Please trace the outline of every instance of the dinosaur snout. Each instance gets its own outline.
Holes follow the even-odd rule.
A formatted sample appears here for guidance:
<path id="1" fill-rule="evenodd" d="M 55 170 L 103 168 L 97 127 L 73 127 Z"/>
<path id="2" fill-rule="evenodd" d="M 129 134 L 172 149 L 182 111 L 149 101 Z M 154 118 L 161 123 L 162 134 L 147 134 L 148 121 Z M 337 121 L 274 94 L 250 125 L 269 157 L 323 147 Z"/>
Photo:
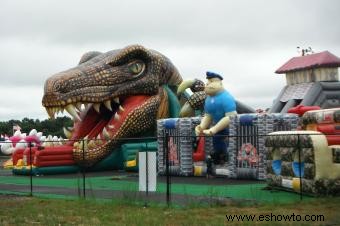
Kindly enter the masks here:
<path id="1" fill-rule="evenodd" d="M 59 99 L 60 95 L 62 92 L 63 86 L 61 81 L 53 78 L 53 77 L 49 79 L 45 82 L 44 91 L 43 101 L 42 99 L 43 106 L 48 106 L 50 105 Z"/>

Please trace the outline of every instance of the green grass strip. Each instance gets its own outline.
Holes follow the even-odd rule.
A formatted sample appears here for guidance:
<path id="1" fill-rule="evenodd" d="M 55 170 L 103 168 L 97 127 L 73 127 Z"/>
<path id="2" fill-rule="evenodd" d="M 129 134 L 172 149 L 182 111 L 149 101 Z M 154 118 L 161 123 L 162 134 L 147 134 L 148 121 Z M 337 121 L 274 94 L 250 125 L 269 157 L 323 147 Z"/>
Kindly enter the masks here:
<path id="1" fill-rule="evenodd" d="M 273 191 L 264 190 L 267 184 L 260 183 L 256 184 L 228 185 L 209 185 L 187 184 L 171 184 L 171 193 L 192 196 L 221 197 L 227 197 L 237 199 L 245 199 L 278 203 L 290 203 L 298 201 L 300 197 L 295 193 L 280 191 Z M 107 177 L 93 177 L 85 179 L 87 189 L 96 190 L 107 190 L 128 191 L 133 192 L 138 191 L 138 181 L 127 181 L 123 178 L 118 180 L 112 180 L 112 177 L 105 176 Z M 44 186 L 68 188 L 75 189 L 82 188 L 82 178 L 53 178 L 33 177 L 33 186 Z M 16 176 L 10 177 L 6 177 L 0 176 L 0 184 L 29 185 L 30 181 L 29 177 Z M 157 183 L 157 193 L 166 193 L 166 183 Z M 307 200 L 312 199 L 309 197 L 305 197 L 302 199 Z"/>

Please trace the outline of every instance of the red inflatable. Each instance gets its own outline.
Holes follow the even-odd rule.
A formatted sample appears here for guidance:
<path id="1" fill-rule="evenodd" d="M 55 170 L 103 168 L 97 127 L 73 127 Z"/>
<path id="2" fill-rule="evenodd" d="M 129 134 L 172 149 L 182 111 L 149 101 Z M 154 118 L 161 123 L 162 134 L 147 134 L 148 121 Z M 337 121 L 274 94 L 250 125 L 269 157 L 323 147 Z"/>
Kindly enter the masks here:
<path id="1" fill-rule="evenodd" d="M 334 135 L 332 134 L 336 135 L 340 135 L 340 125 L 338 124 L 318 124 L 316 129 L 318 129 L 316 130 L 325 134 L 326 135 Z"/>
<path id="2" fill-rule="evenodd" d="M 328 143 L 329 147 L 331 145 L 340 145 L 340 135 L 326 135 L 326 136 Z"/>
<path id="3" fill-rule="evenodd" d="M 56 146 L 52 147 L 46 147 L 43 149 L 35 153 L 34 164 L 34 165 L 38 167 L 57 166 L 73 165 L 75 164 L 72 153 L 73 153 L 73 147 L 71 146 Z"/>
<path id="4" fill-rule="evenodd" d="M 62 146 L 44 147 L 40 152 L 39 150 L 39 155 L 61 155 L 61 154 L 65 155 L 72 154 L 73 152 L 73 147 L 71 146 L 64 145 Z"/>
<path id="5" fill-rule="evenodd" d="M 16 149 L 13 153 L 12 155 L 13 165 L 16 165 L 18 161 L 18 160 L 23 158 L 23 154 L 25 150 L 26 149 Z"/>
<path id="6" fill-rule="evenodd" d="M 73 160 L 73 156 L 72 154 L 68 155 L 62 155 L 64 154 L 58 155 L 39 155 L 39 153 L 35 153 L 37 154 L 35 155 L 36 159 L 39 159 L 39 161 L 47 161 L 64 160 Z"/>
<path id="7" fill-rule="evenodd" d="M 198 143 L 197 149 L 196 150 L 193 154 L 193 158 L 194 162 L 200 161 L 204 161 L 205 159 L 205 153 L 204 149 L 205 145 L 205 141 L 204 137 L 200 137 Z"/>
<path id="8" fill-rule="evenodd" d="M 75 164 L 74 160 L 61 160 L 57 161 L 48 161 L 36 162 L 34 165 L 37 167 L 41 167 L 58 166 L 75 165 Z"/>
<path id="9" fill-rule="evenodd" d="M 313 110 L 318 110 L 322 109 L 318 106 L 310 106 L 298 105 L 295 107 L 293 107 L 288 110 L 288 113 L 293 113 L 297 114 L 301 117 L 305 112 Z"/>
<path id="10" fill-rule="evenodd" d="M 23 153 L 24 164 L 27 165 L 31 165 L 31 160 L 33 163 L 34 157 L 35 159 L 35 154 L 38 150 L 37 149 L 39 148 L 35 147 L 32 147 L 30 151 L 30 148 L 26 148 Z M 31 158 L 30 160 L 30 156 L 31 154 Z"/>

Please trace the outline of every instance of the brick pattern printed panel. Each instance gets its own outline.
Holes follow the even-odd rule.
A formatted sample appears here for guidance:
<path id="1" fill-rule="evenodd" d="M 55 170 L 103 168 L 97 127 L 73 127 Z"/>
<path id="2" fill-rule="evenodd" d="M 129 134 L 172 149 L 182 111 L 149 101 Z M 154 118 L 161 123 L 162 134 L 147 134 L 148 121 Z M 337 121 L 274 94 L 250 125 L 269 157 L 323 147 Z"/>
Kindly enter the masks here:
<path id="1" fill-rule="evenodd" d="M 266 167 L 266 161 L 267 155 L 265 145 L 265 137 L 268 133 L 276 131 L 285 131 L 296 130 L 298 123 L 298 116 L 294 114 L 283 114 L 276 113 L 272 114 L 244 114 L 231 117 L 230 130 L 229 158 L 230 160 L 229 165 L 230 177 L 235 178 L 246 178 L 248 177 L 263 180 L 267 178 Z M 254 164 L 240 164 L 240 160 L 247 158 L 242 158 L 242 152 L 244 156 L 247 152 L 251 154 L 252 147 L 256 152 L 256 161 L 247 161 Z M 244 166 L 250 166 L 247 171 Z"/>
<path id="2" fill-rule="evenodd" d="M 164 152 L 164 139 L 166 131 L 169 135 L 169 146 L 177 150 L 178 164 L 170 164 L 170 171 L 171 175 L 189 176 L 193 175 L 193 159 L 192 157 L 195 146 L 196 139 L 195 134 L 195 127 L 200 123 L 201 119 L 200 117 L 193 117 L 191 118 L 167 119 L 162 119 L 157 121 L 158 148 L 158 170 L 159 174 L 165 174 L 166 168 L 166 156 Z M 205 137 L 205 154 L 212 152 L 212 137 Z M 176 125 L 174 129 L 167 129 L 163 126 L 166 120 L 176 120 Z"/>

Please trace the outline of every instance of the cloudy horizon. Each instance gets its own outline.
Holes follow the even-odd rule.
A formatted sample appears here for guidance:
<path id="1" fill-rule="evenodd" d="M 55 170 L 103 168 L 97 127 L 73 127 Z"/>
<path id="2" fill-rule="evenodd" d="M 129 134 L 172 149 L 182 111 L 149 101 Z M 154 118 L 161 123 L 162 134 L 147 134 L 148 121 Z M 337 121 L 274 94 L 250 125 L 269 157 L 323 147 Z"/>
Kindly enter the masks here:
<path id="1" fill-rule="evenodd" d="M 239 100 L 254 108 L 269 108 L 285 84 L 285 77 L 273 72 L 292 57 L 299 56 L 295 47 L 300 46 L 304 48 L 312 47 L 315 52 L 327 50 L 340 57 L 340 27 L 336 21 L 340 21 L 340 2 L 336 0 L 304 0 L 300 1 L 288 0 L 271 1 L 259 0 L 220 1 L 214 0 L 158 1 L 154 0 L 136 1 L 85 1 L 29 0 L 25 1 L 13 0 L 2 0 L 0 4 L 0 51 L 0 74 L 1 78 L 0 87 L 1 102 L 0 107 L 0 121 L 15 119 L 20 120 L 25 117 L 36 119 L 47 119 L 47 114 L 41 104 L 44 82 L 49 76 L 75 66 L 84 52 L 95 50 L 103 52 L 133 44 L 140 44 L 160 52 L 169 58 L 178 69 L 184 80 L 198 78 L 205 81 L 205 73 L 208 69 L 223 74 L 225 88 Z"/>

